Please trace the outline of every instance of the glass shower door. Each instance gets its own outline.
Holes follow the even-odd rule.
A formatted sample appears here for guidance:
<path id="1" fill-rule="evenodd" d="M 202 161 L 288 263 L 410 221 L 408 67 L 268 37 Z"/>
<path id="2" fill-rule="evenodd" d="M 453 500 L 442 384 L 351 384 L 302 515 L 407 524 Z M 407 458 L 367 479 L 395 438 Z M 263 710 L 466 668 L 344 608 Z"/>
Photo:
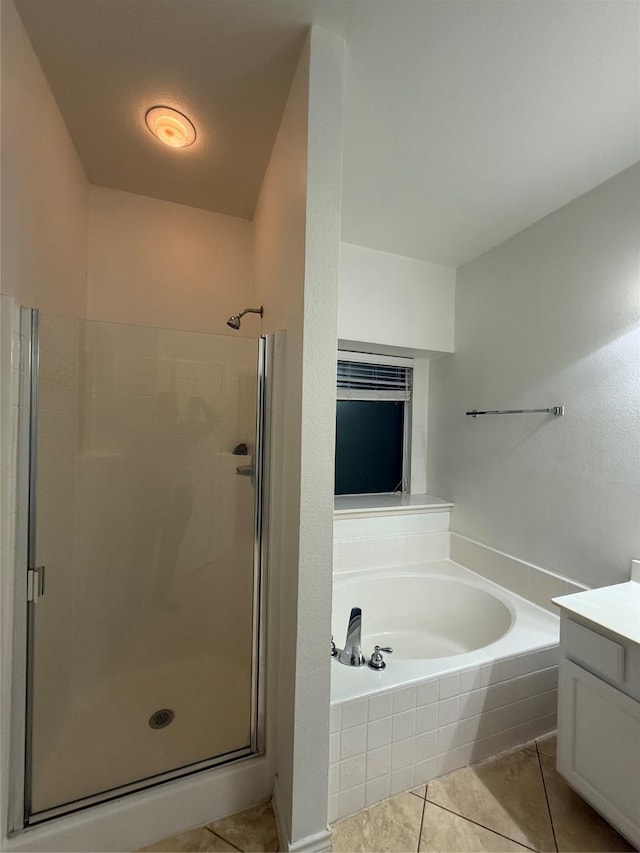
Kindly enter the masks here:
<path id="1" fill-rule="evenodd" d="M 257 681 L 258 498 L 255 487 L 260 347 L 258 340 L 39 316 L 39 369 L 35 417 L 37 454 L 32 460 L 35 521 L 34 563 L 45 566 L 45 594 L 29 606 L 30 625 L 26 813 L 33 821 L 157 781 L 256 751 Z"/>

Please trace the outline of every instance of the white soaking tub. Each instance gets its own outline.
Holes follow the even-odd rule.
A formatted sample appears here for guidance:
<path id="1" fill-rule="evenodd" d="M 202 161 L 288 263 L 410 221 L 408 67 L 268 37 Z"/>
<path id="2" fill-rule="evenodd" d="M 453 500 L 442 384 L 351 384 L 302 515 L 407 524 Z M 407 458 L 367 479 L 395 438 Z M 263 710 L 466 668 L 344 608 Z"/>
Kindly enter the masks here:
<path id="1" fill-rule="evenodd" d="M 332 721 L 329 800 L 330 821 L 443 774 L 555 729 L 559 618 L 449 560 L 398 568 L 344 572 L 334 578 L 332 631 L 337 648 L 343 647 L 351 607 L 362 609 L 362 649 L 368 661 L 375 645 L 393 647 L 393 654 L 385 655 L 387 666 L 383 671 L 345 666 L 332 659 Z"/>
<path id="2" fill-rule="evenodd" d="M 367 573 L 366 579 L 349 576 L 338 581 L 334 603 L 334 630 L 340 637 L 340 626 L 346 626 L 353 602 L 362 608 L 363 616 L 363 650 L 371 650 L 376 643 L 383 646 L 393 645 L 395 660 L 423 660 L 463 654 L 488 646 L 496 641 L 513 627 L 515 619 L 515 608 L 513 604 L 496 596 L 494 592 L 478 587 L 471 579 L 407 570 L 395 573 Z"/>

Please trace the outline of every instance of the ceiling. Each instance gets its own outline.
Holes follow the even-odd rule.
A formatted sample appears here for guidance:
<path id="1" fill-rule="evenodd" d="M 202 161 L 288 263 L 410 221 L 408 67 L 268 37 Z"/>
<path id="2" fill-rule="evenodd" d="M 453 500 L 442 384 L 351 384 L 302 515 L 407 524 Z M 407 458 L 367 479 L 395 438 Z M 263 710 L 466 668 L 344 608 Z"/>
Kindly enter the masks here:
<path id="1" fill-rule="evenodd" d="M 638 160 L 640 156 L 640 4 L 633 0 L 301 0 L 15 0 L 91 183 L 251 219 L 307 27 L 314 21 L 345 37 L 347 45 L 342 236 L 345 241 L 458 267 Z M 143 127 L 145 110 L 159 103 L 176 107 L 191 117 L 199 131 L 195 145 L 179 151 L 162 148 Z"/>

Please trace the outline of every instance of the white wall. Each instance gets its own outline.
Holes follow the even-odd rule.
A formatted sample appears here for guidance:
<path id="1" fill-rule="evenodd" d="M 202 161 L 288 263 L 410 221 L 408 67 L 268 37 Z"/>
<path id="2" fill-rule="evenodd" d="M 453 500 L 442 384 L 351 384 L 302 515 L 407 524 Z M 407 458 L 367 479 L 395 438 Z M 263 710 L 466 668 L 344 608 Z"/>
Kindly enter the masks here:
<path id="1" fill-rule="evenodd" d="M 300 535 L 298 595 L 298 633 L 297 637 L 293 823 L 291 841 L 310 837 L 326 828 L 329 749 L 330 658 L 318 653 L 330 633 L 331 615 L 333 534 L 336 379 L 336 363 L 342 193 L 342 148 L 345 45 L 342 39 L 318 27 L 311 28 L 307 170 L 307 195 L 302 383 Z"/>
<path id="2" fill-rule="evenodd" d="M 168 328 L 240 335 L 255 337 L 260 333 L 260 317 L 247 315 L 239 331 L 234 333 L 226 324 L 228 317 L 246 307 L 253 307 L 252 281 L 253 224 L 249 221 L 120 191 L 92 186 L 90 193 L 89 271 L 87 317 L 94 319 Z"/>
<path id="3" fill-rule="evenodd" d="M 270 745 L 276 751 L 279 787 L 282 794 L 278 808 L 284 836 L 291 838 L 292 828 L 293 760 L 295 733 L 295 659 L 300 500 L 301 367 L 306 209 L 306 183 L 309 46 L 308 41 L 302 53 L 258 199 L 255 216 L 255 250 L 254 261 L 256 297 L 265 307 L 264 332 L 272 333 L 279 329 L 286 330 L 286 341 L 279 337 L 273 388 L 271 478 L 269 501 L 269 616 L 278 622 L 278 636 L 272 638 L 280 643 L 277 704 L 278 726 L 277 742 Z"/>
<path id="4" fill-rule="evenodd" d="M 1 292 L 15 297 L 21 304 L 68 316 L 83 316 L 86 305 L 87 231 L 88 215 L 88 183 L 74 147 L 12 0 L 4 0 L 1 5 L 2 100 L 1 149 L 1 241 L 2 251 L 0 273 Z"/>
<path id="5" fill-rule="evenodd" d="M 639 285 L 640 169 L 635 165 L 457 271 L 455 355 L 431 363 L 429 406 L 429 490 L 455 502 L 452 527 L 459 534 L 594 587 L 622 581 L 629 578 L 630 560 L 640 554 L 640 428 L 638 422 L 640 386 L 640 298 Z M 465 417 L 465 410 L 565 405 L 563 419 L 541 415 Z"/>
<path id="6" fill-rule="evenodd" d="M 286 344 L 280 354 L 281 373 L 274 416 L 278 440 L 272 461 L 271 526 L 271 569 L 279 572 L 279 624 L 280 628 L 278 778 L 276 797 L 282 841 L 287 846 L 315 837 L 326 844 L 326 796 L 328 775 L 330 658 L 318 653 L 330 631 L 333 501 L 333 469 L 326 461 L 333 458 L 335 421 L 335 373 L 341 184 L 343 42 L 315 27 L 303 51 L 260 195 L 255 218 L 255 277 L 257 298 L 265 304 L 264 330 L 286 329 Z"/>
<path id="7" fill-rule="evenodd" d="M 380 351 L 380 345 L 427 351 L 453 352 L 454 338 L 454 308 L 456 272 L 453 268 L 342 242 L 341 255 L 339 302 L 338 336 L 341 340 L 366 343 Z"/>
<path id="8" fill-rule="evenodd" d="M 12 0 L 4 0 L 0 5 L 2 72 L 1 177 L 2 182 L 0 284 L 2 295 L 2 345 L 0 351 L 0 463 L 1 467 L 0 512 L 0 598 L 2 602 L 0 712 L 0 848 L 8 849 L 6 838 L 8 816 L 10 739 L 9 722 L 12 695 L 19 698 L 24 673 L 12 673 L 16 549 L 21 549 L 21 542 L 16 539 L 17 474 L 16 463 L 19 448 L 17 428 L 19 305 L 38 307 L 48 313 L 83 317 L 86 307 L 86 282 L 88 210 L 88 184 L 73 145 Z M 73 488 L 68 476 L 59 484 L 68 499 Z M 57 520 L 70 513 L 68 502 L 64 502 Z"/>

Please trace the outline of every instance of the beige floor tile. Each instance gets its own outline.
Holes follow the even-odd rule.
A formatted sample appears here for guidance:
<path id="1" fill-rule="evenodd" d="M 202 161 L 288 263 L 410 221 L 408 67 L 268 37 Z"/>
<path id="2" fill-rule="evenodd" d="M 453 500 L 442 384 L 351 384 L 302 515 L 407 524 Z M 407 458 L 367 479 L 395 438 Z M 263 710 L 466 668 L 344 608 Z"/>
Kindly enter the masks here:
<path id="1" fill-rule="evenodd" d="M 419 849 L 423 853 L 487 853 L 510 853 L 529 849 L 433 804 L 426 802 Z"/>
<path id="2" fill-rule="evenodd" d="M 424 799 L 426 795 L 426 788 L 427 788 L 426 784 L 413 789 L 412 789 L 411 793 L 412 793 Z"/>
<path id="3" fill-rule="evenodd" d="M 537 740 L 538 751 L 542 754 L 554 759 L 556 759 L 557 751 L 557 735 L 553 733 Z"/>
<path id="4" fill-rule="evenodd" d="M 635 849 L 624 839 L 594 810 L 577 794 L 573 791 L 555 769 L 555 760 L 542 754 L 541 762 L 559 853 L 571 853 L 579 851 L 583 853 L 612 853 L 620 851 L 631 851 Z"/>
<path id="5" fill-rule="evenodd" d="M 163 840 L 142 848 L 140 852 L 151 853 L 227 853 L 232 850 L 236 852 L 234 847 L 204 828 L 198 828 Z"/>
<path id="6" fill-rule="evenodd" d="M 424 802 L 411 793 L 403 793 L 373 807 L 337 823 L 332 828 L 332 853 L 404 853 L 417 850 Z"/>
<path id="7" fill-rule="evenodd" d="M 279 845 L 277 828 L 274 813 L 270 802 L 265 802 L 256 805 L 247 810 L 207 825 L 211 830 L 236 847 L 248 853 L 273 853 L 278 850 Z"/>
<path id="8" fill-rule="evenodd" d="M 427 791 L 427 800 L 440 805 L 489 829 L 539 851 L 555 851 L 555 846 L 537 754 L 528 749 L 519 748 L 508 753 L 462 769 L 442 778 L 430 782 Z"/>

